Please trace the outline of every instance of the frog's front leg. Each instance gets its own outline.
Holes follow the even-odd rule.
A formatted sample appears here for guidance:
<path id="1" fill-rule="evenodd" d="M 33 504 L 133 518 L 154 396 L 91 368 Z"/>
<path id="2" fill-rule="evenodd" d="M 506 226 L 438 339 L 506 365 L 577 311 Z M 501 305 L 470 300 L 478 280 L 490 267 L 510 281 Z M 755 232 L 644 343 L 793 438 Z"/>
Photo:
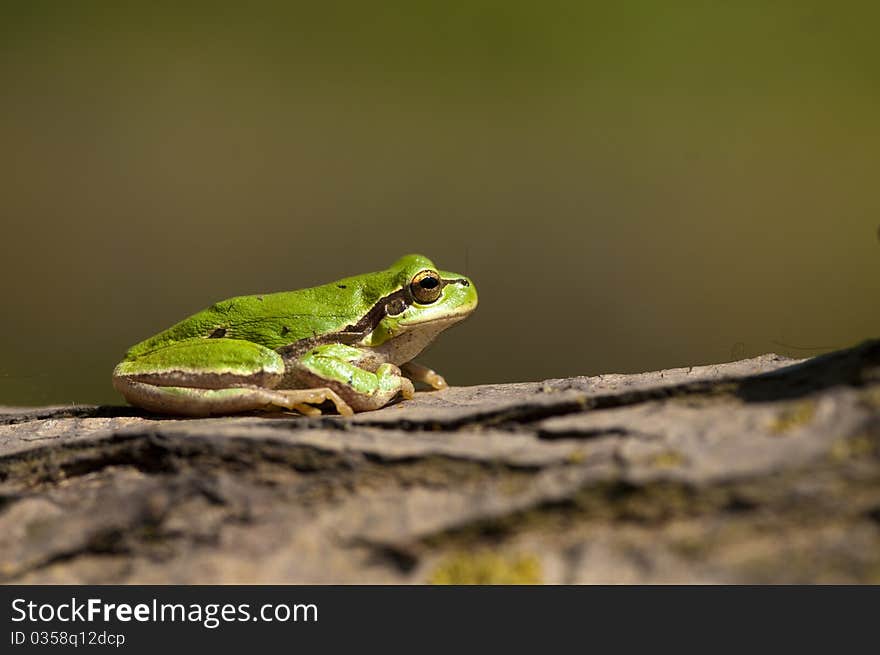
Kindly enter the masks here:
<path id="1" fill-rule="evenodd" d="M 395 365 L 378 361 L 370 353 L 356 347 L 342 344 L 326 344 L 315 347 L 293 359 L 284 361 L 288 372 L 281 386 L 310 387 L 326 387 L 332 390 L 356 411 L 367 411 L 383 407 L 399 394 L 407 400 L 414 396 L 413 382 L 401 375 L 400 369 Z"/>
<path id="2" fill-rule="evenodd" d="M 281 356 L 273 350 L 248 341 L 229 339 L 203 339 L 199 338 L 173 343 L 140 356 L 124 360 L 113 372 L 113 385 L 131 404 L 157 413 L 192 416 L 206 416 L 278 408 L 295 410 L 307 415 L 321 414 L 318 409 L 309 405 L 331 400 L 340 414 L 351 415 L 354 411 L 334 392 L 329 388 L 306 389 L 275 389 L 284 377 L 285 366 Z"/>

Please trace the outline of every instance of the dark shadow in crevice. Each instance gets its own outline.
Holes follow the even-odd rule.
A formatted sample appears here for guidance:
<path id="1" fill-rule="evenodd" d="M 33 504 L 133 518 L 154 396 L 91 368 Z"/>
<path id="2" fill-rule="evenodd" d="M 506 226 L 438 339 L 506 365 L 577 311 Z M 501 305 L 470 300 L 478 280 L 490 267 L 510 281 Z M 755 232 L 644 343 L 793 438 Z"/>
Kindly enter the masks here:
<path id="1" fill-rule="evenodd" d="M 768 402 L 800 398 L 822 390 L 840 386 L 860 387 L 872 383 L 880 383 L 880 340 L 869 340 L 855 347 L 826 354 L 770 372 L 751 376 L 740 380 L 735 395 L 745 402 Z"/>

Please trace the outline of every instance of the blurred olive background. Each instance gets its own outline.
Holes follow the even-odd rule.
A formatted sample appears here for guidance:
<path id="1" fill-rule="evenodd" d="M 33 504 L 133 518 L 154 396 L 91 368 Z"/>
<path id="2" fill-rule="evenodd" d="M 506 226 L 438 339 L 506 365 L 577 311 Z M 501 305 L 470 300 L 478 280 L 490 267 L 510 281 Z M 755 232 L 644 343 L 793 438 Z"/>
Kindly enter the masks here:
<path id="1" fill-rule="evenodd" d="M 0 24 L 0 215 L 2 219 L 0 404 L 118 402 L 108 375 L 128 346 L 225 296 L 298 288 L 384 267 L 405 252 L 423 252 L 447 269 L 472 275 L 482 296 L 475 316 L 440 339 L 423 361 L 439 368 L 454 385 L 643 370 L 729 360 L 771 351 L 804 357 L 880 334 L 880 50 L 875 3 L 773 2 L 433 2 L 211 3 L 188 9 L 177 3 L 23 3 L 3 9 Z"/>

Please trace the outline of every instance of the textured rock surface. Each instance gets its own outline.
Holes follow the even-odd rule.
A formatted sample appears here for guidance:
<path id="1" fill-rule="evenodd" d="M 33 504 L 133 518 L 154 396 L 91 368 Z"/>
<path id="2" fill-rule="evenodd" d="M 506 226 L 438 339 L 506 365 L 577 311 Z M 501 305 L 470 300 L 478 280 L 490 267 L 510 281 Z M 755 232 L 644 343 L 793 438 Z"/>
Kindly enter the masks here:
<path id="1" fill-rule="evenodd" d="M 349 419 L 334 417 L 311 419 L 287 415 L 188 420 L 164 419 L 114 407 L 0 408 L 0 581 L 30 583 L 401 583 L 438 582 L 657 583 L 680 582 L 880 582 L 880 340 L 802 362 L 769 355 L 739 362 L 631 375 L 608 375 L 530 383 L 454 388 Z"/>

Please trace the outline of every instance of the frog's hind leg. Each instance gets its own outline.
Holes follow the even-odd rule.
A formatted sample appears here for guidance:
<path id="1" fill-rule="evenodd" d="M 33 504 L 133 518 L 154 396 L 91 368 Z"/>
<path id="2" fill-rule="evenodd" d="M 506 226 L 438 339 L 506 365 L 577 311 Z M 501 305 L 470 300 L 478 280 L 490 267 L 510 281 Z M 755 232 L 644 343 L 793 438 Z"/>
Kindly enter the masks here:
<path id="1" fill-rule="evenodd" d="M 113 372 L 113 385 L 131 404 L 157 413 L 190 416 L 205 416 L 274 409 L 291 409 L 307 415 L 320 414 L 320 410 L 309 405 L 332 401 L 340 414 L 350 415 L 354 412 L 347 403 L 329 388 L 301 389 L 277 389 L 285 374 L 285 364 L 277 352 L 252 342 L 225 338 L 209 339 L 198 338 L 179 342 L 121 362 Z"/>
<path id="2" fill-rule="evenodd" d="M 332 402 L 339 414 L 343 416 L 352 416 L 354 412 L 351 406 L 329 387 L 307 389 L 281 389 L 273 390 L 273 393 L 285 396 L 290 404 L 290 408 L 309 416 L 316 416 L 321 415 L 321 410 L 311 405 L 319 405 L 326 401 Z"/>
<path id="3" fill-rule="evenodd" d="M 208 389 L 187 387 L 159 386 L 124 378 L 116 377 L 113 385 L 131 404 L 157 413 L 199 417 L 265 410 L 278 409 L 294 410 L 306 416 L 316 416 L 321 414 L 320 410 L 310 404 L 319 404 L 327 400 L 332 401 L 340 415 L 349 416 L 353 414 L 351 407 L 330 389 L 280 390 L 249 387 L 234 387 L 219 389 Z"/>

